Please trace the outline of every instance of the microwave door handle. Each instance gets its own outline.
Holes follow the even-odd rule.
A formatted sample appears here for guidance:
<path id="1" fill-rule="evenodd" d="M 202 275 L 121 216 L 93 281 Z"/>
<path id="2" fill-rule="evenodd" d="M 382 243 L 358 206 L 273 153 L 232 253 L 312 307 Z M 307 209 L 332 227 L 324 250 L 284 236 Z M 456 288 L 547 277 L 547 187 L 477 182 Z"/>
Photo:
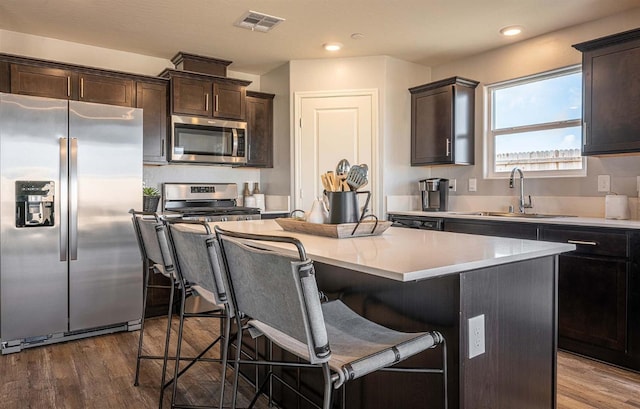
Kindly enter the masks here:
<path id="1" fill-rule="evenodd" d="M 232 144 L 232 157 L 236 157 L 238 152 L 238 133 L 236 128 L 232 128 L 233 141 Z"/>

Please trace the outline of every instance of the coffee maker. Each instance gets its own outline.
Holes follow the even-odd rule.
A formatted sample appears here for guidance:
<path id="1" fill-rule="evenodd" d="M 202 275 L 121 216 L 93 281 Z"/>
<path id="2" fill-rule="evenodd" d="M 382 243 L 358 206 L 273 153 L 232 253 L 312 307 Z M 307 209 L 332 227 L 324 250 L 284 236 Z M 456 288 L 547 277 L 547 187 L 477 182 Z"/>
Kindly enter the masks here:
<path id="1" fill-rule="evenodd" d="M 449 181 L 448 179 L 438 178 L 431 178 L 418 181 L 421 193 L 422 205 L 422 211 L 447 211 L 448 205 Z"/>

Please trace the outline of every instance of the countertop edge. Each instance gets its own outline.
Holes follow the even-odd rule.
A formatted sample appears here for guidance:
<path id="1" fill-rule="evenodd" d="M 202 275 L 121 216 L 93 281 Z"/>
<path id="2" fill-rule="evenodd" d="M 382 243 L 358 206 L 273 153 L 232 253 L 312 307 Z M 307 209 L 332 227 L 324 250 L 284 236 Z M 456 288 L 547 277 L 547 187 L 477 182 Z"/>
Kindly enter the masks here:
<path id="1" fill-rule="evenodd" d="M 575 226 L 592 227 L 598 227 L 624 229 L 640 229 L 640 220 L 631 220 L 611 219 L 584 217 L 564 217 L 542 218 L 511 217 L 489 216 L 485 216 L 469 214 L 465 211 L 447 212 L 404 211 L 390 211 L 386 214 L 397 215 L 419 216 L 439 218 L 447 218 L 466 219 L 526 223 Z M 472 214 L 472 211 L 467 212 Z"/>

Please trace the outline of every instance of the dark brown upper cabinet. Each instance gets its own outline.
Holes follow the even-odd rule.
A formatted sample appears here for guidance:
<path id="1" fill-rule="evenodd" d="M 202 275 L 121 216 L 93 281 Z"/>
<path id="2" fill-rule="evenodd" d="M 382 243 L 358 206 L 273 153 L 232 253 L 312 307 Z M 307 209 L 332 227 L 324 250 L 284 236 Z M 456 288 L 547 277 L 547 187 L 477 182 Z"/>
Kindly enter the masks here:
<path id="1" fill-rule="evenodd" d="M 273 167 L 273 103 L 274 95 L 271 94 L 247 91 L 246 100 L 246 113 L 248 132 L 247 166 L 264 167 Z"/>
<path id="2" fill-rule="evenodd" d="M 213 81 L 213 117 L 220 118 L 246 119 L 246 102 L 245 98 L 246 94 L 246 86 L 230 83 Z"/>
<path id="3" fill-rule="evenodd" d="M 448 164 L 467 165 L 474 165 L 474 112 L 475 90 L 479 82 L 458 77 L 454 77 L 408 89 L 411 94 L 411 166 Z"/>
<path id="4" fill-rule="evenodd" d="M 182 114 L 202 116 L 212 116 L 211 106 L 212 88 L 212 82 L 203 80 L 177 77 L 173 77 L 171 82 L 172 92 L 173 113 L 178 114 Z"/>
<path id="5" fill-rule="evenodd" d="M 11 64 L 11 93 L 53 98 L 62 99 L 77 99 L 77 83 L 78 77 L 77 73 L 71 70 L 40 66 L 36 66 L 20 64 Z"/>
<path id="6" fill-rule="evenodd" d="M 10 67 L 11 84 L 10 89 L 12 93 L 62 99 L 67 99 L 129 107 L 135 106 L 134 91 L 135 80 L 129 78 L 122 78 L 109 75 L 102 71 L 91 73 L 81 72 L 71 69 L 58 68 L 53 66 L 12 63 Z"/>
<path id="7" fill-rule="evenodd" d="M 247 81 L 168 69 L 160 75 L 171 79 L 171 89 L 172 113 L 180 115 L 189 115 L 204 116 L 224 119 L 245 120 L 246 116 L 246 88 L 251 82 Z"/>
<path id="8" fill-rule="evenodd" d="M 625 32 L 574 45 L 573 47 L 582 52 L 583 84 L 583 114 L 584 126 L 583 155 L 598 155 L 622 153 L 640 152 L 640 75 L 640 28 Z"/>
<path id="9" fill-rule="evenodd" d="M 10 80 L 10 72 L 9 63 L 5 61 L 0 61 L 0 92 L 8 93 L 11 91 Z"/>
<path id="10" fill-rule="evenodd" d="M 134 107 L 134 86 L 135 82 L 131 79 L 118 78 L 100 75 L 81 73 L 79 76 L 79 95 L 78 99 L 81 101 L 99 103 L 129 107 Z"/>
<path id="11" fill-rule="evenodd" d="M 143 157 L 144 163 L 153 164 L 167 164 L 167 126 L 168 104 L 168 82 L 165 80 L 148 80 L 146 81 L 137 81 L 136 86 L 136 108 L 143 108 Z"/>

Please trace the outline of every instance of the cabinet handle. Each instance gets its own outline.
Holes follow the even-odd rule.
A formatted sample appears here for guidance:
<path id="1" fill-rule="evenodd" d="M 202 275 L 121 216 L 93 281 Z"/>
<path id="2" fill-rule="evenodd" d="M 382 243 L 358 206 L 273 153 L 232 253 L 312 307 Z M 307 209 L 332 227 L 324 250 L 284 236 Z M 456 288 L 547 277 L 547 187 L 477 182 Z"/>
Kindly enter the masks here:
<path id="1" fill-rule="evenodd" d="M 447 138 L 446 141 L 446 156 L 449 156 L 451 152 L 450 148 L 451 146 L 451 142 L 450 138 Z"/>
<path id="2" fill-rule="evenodd" d="M 80 98 L 84 98 L 84 82 L 82 77 L 80 80 Z"/>
<path id="3" fill-rule="evenodd" d="M 165 152 L 165 141 L 163 138 L 161 141 L 161 156 L 164 156 Z"/>
<path id="4" fill-rule="evenodd" d="M 209 94 L 207 93 L 205 93 L 205 111 L 208 111 L 209 109 Z"/>
<path id="5" fill-rule="evenodd" d="M 71 95 L 71 79 L 69 75 L 67 78 L 67 96 L 70 97 Z"/>
<path id="6" fill-rule="evenodd" d="M 597 246 L 598 244 L 597 242 L 591 241 L 572 240 L 567 240 L 568 243 L 573 244 L 588 245 L 593 246 Z"/>
<path id="7" fill-rule="evenodd" d="M 216 113 L 219 109 L 219 98 L 217 94 L 215 96 L 215 107 L 214 111 L 216 111 Z"/>

